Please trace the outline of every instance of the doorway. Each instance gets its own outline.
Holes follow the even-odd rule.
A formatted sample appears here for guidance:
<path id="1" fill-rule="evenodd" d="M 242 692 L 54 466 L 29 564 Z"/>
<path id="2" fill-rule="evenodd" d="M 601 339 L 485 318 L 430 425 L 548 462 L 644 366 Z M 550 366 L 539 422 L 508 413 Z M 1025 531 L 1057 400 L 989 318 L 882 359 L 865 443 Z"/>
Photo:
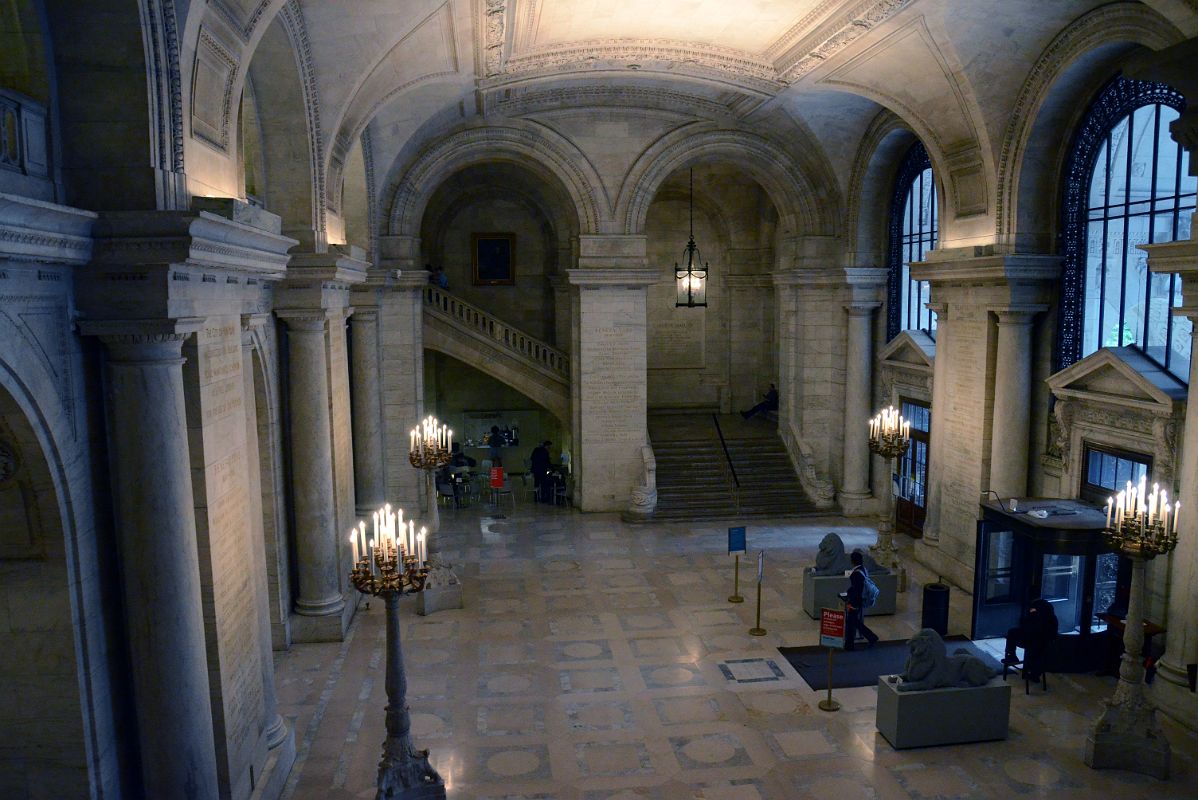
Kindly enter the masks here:
<path id="1" fill-rule="evenodd" d="M 916 400 L 900 399 L 902 417 L 911 422 L 911 444 L 898 463 L 898 492 L 895 497 L 897 526 L 899 530 L 915 538 L 921 537 L 926 515 L 926 492 L 928 476 L 928 457 L 930 450 L 930 405 Z"/>

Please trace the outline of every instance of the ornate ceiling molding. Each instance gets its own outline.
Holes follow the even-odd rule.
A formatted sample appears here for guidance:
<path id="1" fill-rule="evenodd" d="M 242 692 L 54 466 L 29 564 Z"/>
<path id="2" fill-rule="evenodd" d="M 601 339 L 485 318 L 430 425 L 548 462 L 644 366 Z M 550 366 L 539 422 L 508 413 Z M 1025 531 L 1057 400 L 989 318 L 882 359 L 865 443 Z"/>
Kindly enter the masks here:
<path id="1" fill-rule="evenodd" d="M 781 80 L 787 83 L 793 83 L 809 73 L 862 36 L 909 5 L 914 0 L 865 0 L 853 4 L 843 13 L 835 16 L 817 27 L 786 50 L 775 63 Z M 813 12 L 778 41 L 783 42 L 794 35 L 799 27 L 817 12 Z M 773 55 L 776 45 L 767 50 L 766 55 Z"/>
<path id="2" fill-rule="evenodd" d="M 599 106 L 661 110 L 692 117 L 719 118 L 733 118 L 744 112 L 733 108 L 732 104 L 690 92 L 654 87 L 620 85 L 609 83 L 592 83 L 568 87 L 495 90 L 485 95 L 487 111 L 510 117 L 520 116 L 536 112 Z M 733 103 L 743 95 L 732 95 Z"/>

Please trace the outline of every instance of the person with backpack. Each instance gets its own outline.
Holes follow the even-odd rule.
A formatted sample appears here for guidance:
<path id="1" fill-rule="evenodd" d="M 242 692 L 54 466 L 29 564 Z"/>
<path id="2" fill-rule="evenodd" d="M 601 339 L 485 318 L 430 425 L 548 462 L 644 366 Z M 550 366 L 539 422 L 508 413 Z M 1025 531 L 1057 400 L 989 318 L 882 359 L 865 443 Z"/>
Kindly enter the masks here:
<path id="1" fill-rule="evenodd" d="M 868 643 L 868 647 L 873 647 L 880 638 L 864 624 L 864 612 L 866 607 L 871 607 L 876 603 L 879 591 L 877 586 L 868 575 L 863 563 L 863 554 L 858 550 L 854 550 L 850 555 L 850 560 L 853 566 L 850 576 L 850 586 L 846 596 L 845 646 L 843 650 L 852 651 L 858 632 Z"/>

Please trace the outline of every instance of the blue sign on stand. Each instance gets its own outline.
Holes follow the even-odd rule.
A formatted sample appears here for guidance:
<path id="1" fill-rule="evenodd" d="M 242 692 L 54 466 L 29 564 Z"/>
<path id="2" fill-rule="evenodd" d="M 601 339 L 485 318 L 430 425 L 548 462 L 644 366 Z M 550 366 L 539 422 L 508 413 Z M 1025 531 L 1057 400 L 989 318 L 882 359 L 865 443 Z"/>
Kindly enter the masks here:
<path id="1" fill-rule="evenodd" d="M 746 529 L 743 525 L 738 527 L 730 527 L 728 530 L 728 554 L 747 553 L 746 536 Z"/>

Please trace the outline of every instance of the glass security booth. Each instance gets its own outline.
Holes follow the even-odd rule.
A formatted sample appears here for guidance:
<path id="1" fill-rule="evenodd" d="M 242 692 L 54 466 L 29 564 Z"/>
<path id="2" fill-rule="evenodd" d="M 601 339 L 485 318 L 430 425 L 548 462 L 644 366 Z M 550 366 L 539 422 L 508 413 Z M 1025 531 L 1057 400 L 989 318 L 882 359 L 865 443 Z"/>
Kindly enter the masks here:
<path id="1" fill-rule="evenodd" d="M 973 614 L 971 639 L 1005 637 L 1009 629 L 1017 625 L 1033 600 L 1043 597 L 1052 604 L 1059 623 L 1054 670 L 1073 672 L 1090 671 L 1102 666 L 1108 646 L 1106 637 L 1096 635 L 1105 632 L 1108 624 L 1100 618 L 1125 592 L 1119 593 L 1119 557 L 1104 544 L 1105 511 L 1080 500 L 1020 498 L 981 503 L 982 518 L 977 527 Z"/>

